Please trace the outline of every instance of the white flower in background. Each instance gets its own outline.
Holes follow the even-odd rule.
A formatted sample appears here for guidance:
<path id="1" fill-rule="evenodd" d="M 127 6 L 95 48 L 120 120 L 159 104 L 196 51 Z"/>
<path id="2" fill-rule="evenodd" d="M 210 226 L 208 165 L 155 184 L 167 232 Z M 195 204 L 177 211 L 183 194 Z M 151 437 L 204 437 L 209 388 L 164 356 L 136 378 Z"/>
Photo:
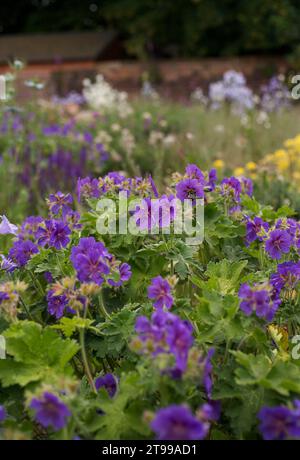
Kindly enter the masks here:
<path id="1" fill-rule="evenodd" d="M 133 135 L 128 129 L 124 128 L 122 131 L 121 135 L 120 144 L 123 149 L 129 154 L 131 154 L 133 151 L 135 147 L 135 139 Z"/>
<path id="2" fill-rule="evenodd" d="M 190 97 L 192 101 L 199 103 L 205 106 L 208 104 L 208 98 L 204 95 L 203 90 L 199 87 L 198 87 L 191 93 Z"/>
<path id="3" fill-rule="evenodd" d="M 225 129 L 224 125 L 220 124 L 217 124 L 214 129 L 215 132 L 219 133 L 223 133 L 225 130 Z"/>
<path id="4" fill-rule="evenodd" d="M 162 142 L 165 147 L 168 147 L 173 145 L 176 141 L 176 136 L 173 134 L 167 134 L 169 135 L 165 136 Z"/>
<path id="5" fill-rule="evenodd" d="M 103 75 L 97 75 L 95 83 L 93 83 L 88 79 L 83 79 L 83 95 L 87 102 L 90 107 L 94 110 L 99 111 L 103 113 L 108 112 L 117 112 L 121 118 L 125 118 L 132 113 L 132 109 L 128 101 L 128 96 L 126 92 L 120 92 L 112 87 L 107 81 L 105 81 Z"/>
<path id="6" fill-rule="evenodd" d="M 149 145 L 154 146 L 155 146 L 159 143 L 162 142 L 163 138 L 164 138 L 164 134 L 160 131 L 151 131 L 150 133 L 148 143 L 149 141 Z"/>
<path id="7" fill-rule="evenodd" d="M 95 142 L 98 143 L 103 144 L 105 148 L 109 147 L 110 143 L 112 142 L 112 138 L 109 133 L 103 130 L 102 130 L 98 132 L 95 138 Z"/>

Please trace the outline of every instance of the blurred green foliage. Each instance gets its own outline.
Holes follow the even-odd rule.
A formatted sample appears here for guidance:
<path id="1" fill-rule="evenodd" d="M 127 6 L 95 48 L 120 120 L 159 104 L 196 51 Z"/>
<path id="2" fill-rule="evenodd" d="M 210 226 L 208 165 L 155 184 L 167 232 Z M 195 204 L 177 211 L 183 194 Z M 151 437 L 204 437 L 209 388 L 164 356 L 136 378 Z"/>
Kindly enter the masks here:
<path id="1" fill-rule="evenodd" d="M 93 30 L 103 26 L 110 26 L 118 30 L 124 40 L 129 54 L 141 57 L 149 55 L 158 56 L 185 56 L 230 55 L 254 53 L 292 53 L 300 42 L 300 1 L 294 0 L 152 0 L 73 0 L 15 0 L 13 9 L 9 0 L 2 0 L 0 4 L 0 29 L 3 33 L 84 30 Z"/>

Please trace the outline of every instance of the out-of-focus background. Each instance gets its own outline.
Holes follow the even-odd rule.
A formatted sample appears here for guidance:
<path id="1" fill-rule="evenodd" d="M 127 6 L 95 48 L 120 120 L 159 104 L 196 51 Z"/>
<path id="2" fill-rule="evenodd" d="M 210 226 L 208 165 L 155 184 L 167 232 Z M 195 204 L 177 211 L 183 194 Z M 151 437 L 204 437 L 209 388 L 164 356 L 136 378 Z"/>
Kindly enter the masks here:
<path id="1" fill-rule="evenodd" d="M 146 176 L 151 173 L 160 191 L 168 185 L 166 178 L 176 171 L 183 172 L 187 163 L 195 163 L 203 169 L 214 167 L 220 179 L 232 174 L 238 177 L 250 177 L 254 182 L 255 195 L 260 201 L 278 207 L 288 204 L 300 211 L 300 139 L 297 76 L 300 71 L 300 4 L 298 0 L 254 0 L 250 2 L 233 0 L 18 0 L 12 1 L 2 0 L 0 4 L 0 74 L 5 76 L 6 97 L 0 104 L 0 187 L 2 206 L 6 214 L 17 220 L 30 213 L 45 211 L 44 198 L 52 191 L 75 192 L 78 178 L 103 176 L 110 171 L 120 171 L 128 176 Z"/>
<path id="2" fill-rule="evenodd" d="M 24 60 L 28 65 L 24 73 L 26 78 L 33 75 L 43 78 L 47 83 L 47 94 L 65 94 L 71 90 L 79 90 L 82 78 L 95 76 L 98 72 L 119 88 L 135 94 L 146 74 L 163 96 L 184 100 L 199 84 L 206 90 L 210 81 L 221 77 L 225 71 L 233 69 L 243 72 L 249 82 L 255 87 L 277 72 L 285 73 L 299 65 L 300 55 L 300 3 L 296 0 L 254 0 L 250 2 L 231 0 L 96 0 L 16 0 L 12 1 L 2 0 L 0 6 L 0 64 L 2 73 L 6 68 L 7 62 L 16 58 Z"/>

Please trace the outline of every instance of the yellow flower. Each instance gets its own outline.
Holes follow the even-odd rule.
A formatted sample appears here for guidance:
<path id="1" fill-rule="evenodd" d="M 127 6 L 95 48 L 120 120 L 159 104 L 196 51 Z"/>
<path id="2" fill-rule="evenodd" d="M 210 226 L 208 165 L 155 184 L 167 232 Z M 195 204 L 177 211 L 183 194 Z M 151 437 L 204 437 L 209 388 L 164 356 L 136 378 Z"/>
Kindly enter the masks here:
<path id="1" fill-rule="evenodd" d="M 245 169 L 242 167 L 238 167 L 236 168 L 235 168 L 233 172 L 234 176 L 240 177 L 238 176 L 243 176 L 245 172 Z"/>
<path id="2" fill-rule="evenodd" d="M 247 162 L 246 165 L 246 169 L 249 171 L 255 171 L 257 167 L 257 164 L 255 162 L 251 161 L 249 162 Z"/>
<path id="3" fill-rule="evenodd" d="M 224 161 L 220 159 L 218 159 L 213 162 L 213 166 L 217 169 L 223 169 L 225 165 Z"/>

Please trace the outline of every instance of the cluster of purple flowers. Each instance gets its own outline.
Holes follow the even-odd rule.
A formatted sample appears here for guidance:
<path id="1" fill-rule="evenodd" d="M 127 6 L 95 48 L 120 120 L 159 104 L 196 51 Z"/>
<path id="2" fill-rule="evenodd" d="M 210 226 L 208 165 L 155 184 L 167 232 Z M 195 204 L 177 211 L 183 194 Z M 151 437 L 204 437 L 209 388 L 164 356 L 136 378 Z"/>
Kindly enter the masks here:
<path id="1" fill-rule="evenodd" d="M 284 254 L 289 254 L 293 247 L 298 253 L 300 249 L 300 227 L 298 222 L 291 218 L 281 218 L 276 221 L 272 227 L 266 222 L 259 217 L 255 217 L 252 219 L 246 216 L 246 244 L 248 245 L 257 240 L 263 242 L 266 253 L 273 259 L 280 260 Z"/>
<path id="2" fill-rule="evenodd" d="M 85 238 L 81 238 L 78 245 L 73 247 L 71 253 L 71 261 L 77 273 L 78 280 L 82 282 L 93 282 L 100 285 L 106 280 L 112 286 L 119 286 L 130 279 L 131 275 L 131 270 L 129 265 L 125 263 L 121 264 L 108 252 L 103 243 L 97 241 L 92 237 Z"/>
<path id="3" fill-rule="evenodd" d="M 135 329 L 138 334 L 142 353 L 150 353 L 153 357 L 162 354 L 167 354 L 172 355 L 175 360 L 175 365 L 167 369 L 173 377 L 180 377 L 186 369 L 189 351 L 193 343 L 193 329 L 191 324 L 187 321 L 181 319 L 175 315 L 160 309 L 152 314 L 150 321 L 146 316 L 141 316 L 137 318 Z"/>
<path id="4" fill-rule="evenodd" d="M 29 407 L 35 412 L 35 420 L 39 423 L 45 428 L 51 427 L 53 430 L 57 431 L 65 427 L 67 423 L 67 418 L 71 416 L 71 413 L 69 409 L 66 404 L 61 401 L 57 396 L 52 393 L 48 392 L 44 392 L 41 397 L 32 399 Z"/>
<path id="5" fill-rule="evenodd" d="M 260 103 L 263 110 L 267 112 L 271 112 L 279 110 L 279 109 L 288 107 L 290 105 L 291 97 L 290 92 L 288 88 L 285 84 L 283 78 L 280 76 L 273 76 L 266 85 L 261 86 L 261 99 Z"/>
<path id="6" fill-rule="evenodd" d="M 214 109 L 221 107 L 223 103 L 227 102 L 231 105 L 234 113 L 241 114 L 248 110 L 255 108 L 255 100 L 254 95 L 251 89 L 247 87 L 245 78 L 243 74 L 232 70 L 230 70 L 224 73 L 222 80 L 210 84 L 209 89 L 209 98 L 211 102 L 211 107 Z"/>
<path id="7" fill-rule="evenodd" d="M 50 247 L 53 247 L 59 250 L 65 247 L 69 244 L 71 231 L 68 225 L 64 221 L 60 220 L 53 219 L 49 219 L 44 221 L 39 227 L 37 231 L 37 237 L 38 245 L 43 247 L 47 245 Z"/>
<path id="8" fill-rule="evenodd" d="M 276 292 L 271 285 L 255 285 L 252 287 L 245 283 L 240 286 L 239 293 L 239 297 L 241 300 L 240 305 L 240 309 L 248 316 L 255 313 L 257 317 L 262 318 L 268 321 L 272 320 L 281 302 Z"/>
<path id="9" fill-rule="evenodd" d="M 25 266 L 30 259 L 32 255 L 37 254 L 39 251 L 37 245 L 32 242 L 33 241 L 27 240 L 24 241 L 20 239 L 15 242 L 11 248 L 8 255 L 9 255 L 9 259 L 14 263 L 15 263 L 17 267 L 21 267 Z"/>
<path id="10" fill-rule="evenodd" d="M 272 274 L 270 280 L 271 285 L 274 287 L 275 291 L 279 294 L 283 290 L 291 291 L 295 289 L 300 281 L 300 262 L 294 262 L 290 261 L 280 264 L 278 264 L 276 273 Z"/>
<path id="11" fill-rule="evenodd" d="M 263 407 L 258 414 L 258 417 L 260 421 L 260 431 L 265 440 L 277 440 L 300 439 L 300 401 L 295 399 L 293 408 L 289 408 L 285 406 L 267 407 Z"/>

